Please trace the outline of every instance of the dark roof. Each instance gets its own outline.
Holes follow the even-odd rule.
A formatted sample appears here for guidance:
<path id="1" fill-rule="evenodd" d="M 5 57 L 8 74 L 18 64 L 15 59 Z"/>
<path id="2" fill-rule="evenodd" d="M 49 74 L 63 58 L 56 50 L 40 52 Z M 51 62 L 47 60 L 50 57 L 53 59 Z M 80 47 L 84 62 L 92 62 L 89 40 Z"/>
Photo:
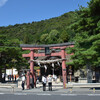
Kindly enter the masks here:
<path id="1" fill-rule="evenodd" d="M 41 47 L 39 48 L 52 47 L 56 47 L 61 46 L 59 47 L 65 46 L 74 45 L 76 43 L 72 42 L 65 42 L 67 43 L 55 44 L 43 45 L 37 45 L 25 44 L 20 44 L 20 47 L 24 47 L 28 48 L 27 47 L 33 48 L 37 48 Z"/>

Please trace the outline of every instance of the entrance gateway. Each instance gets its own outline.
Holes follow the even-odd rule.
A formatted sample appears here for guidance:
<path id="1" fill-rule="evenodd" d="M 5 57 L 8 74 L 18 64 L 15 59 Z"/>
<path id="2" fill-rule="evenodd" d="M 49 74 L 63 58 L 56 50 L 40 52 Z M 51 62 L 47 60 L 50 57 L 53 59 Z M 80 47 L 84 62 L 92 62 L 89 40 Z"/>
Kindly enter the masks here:
<path id="1" fill-rule="evenodd" d="M 30 50 L 30 53 L 28 54 L 24 54 L 21 56 L 25 57 L 29 57 L 30 59 L 30 70 L 27 71 L 27 87 L 29 90 L 30 86 L 30 79 L 34 78 L 34 82 L 36 86 L 36 76 L 34 70 L 34 61 L 35 61 L 34 57 L 38 57 L 49 56 L 53 56 L 51 57 L 56 56 L 60 56 L 61 57 L 62 65 L 62 71 L 63 83 L 63 87 L 65 90 L 66 86 L 66 80 L 67 76 L 66 71 L 66 56 L 68 55 L 65 51 L 66 48 L 70 47 L 74 47 L 74 43 L 72 42 L 69 42 L 65 43 L 57 44 L 43 45 L 36 45 L 22 44 L 19 46 L 23 49 L 21 50 Z M 36 51 L 41 50 L 45 50 L 45 53 L 37 53 L 34 51 L 38 50 Z M 49 52 L 52 50 L 59 50 L 59 52 Z M 29 74 L 30 72 L 31 74 L 32 75 Z"/>

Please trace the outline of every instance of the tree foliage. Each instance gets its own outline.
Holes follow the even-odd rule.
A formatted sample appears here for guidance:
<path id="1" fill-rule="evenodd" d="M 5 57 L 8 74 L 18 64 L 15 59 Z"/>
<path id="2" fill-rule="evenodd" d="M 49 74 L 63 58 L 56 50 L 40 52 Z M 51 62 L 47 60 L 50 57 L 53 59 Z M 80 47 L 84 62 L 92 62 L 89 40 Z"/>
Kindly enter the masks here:
<path id="1" fill-rule="evenodd" d="M 18 70 L 21 69 L 22 66 L 28 66 L 30 65 L 26 64 L 27 61 L 23 58 L 22 57 L 22 52 L 20 47 L 18 46 L 23 43 L 26 44 L 51 44 L 64 42 L 69 41 L 70 37 L 68 34 L 70 34 L 70 32 L 67 32 L 67 26 L 72 23 L 74 22 L 78 15 L 76 12 L 68 12 L 70 13 L 65 13 L 64 15 L 54 18 L 52 18 L 48 20 L 43 20 L 39 22 L 26 23 L 13 25 L 10 25 L 6 27 L 0 27 L 0 68 L 10 68 L 14 67 L 18 69 Z"/>
<path id="2" fill-rule="evenodd" d="M 13 64 L 13 59 L 17 60 L 16 65 L 21 66 L 25 61 L 26 60 L 21 57 L 21 49 L 19 48 L 19 44 L 23 43 L 28 44 L 50 44 L 66 42 L 73 41 L 75 42 L 75 44 L 74 48 L 71 48 L 70 51 L 71 52 L 75 53 L 74 54 L 72 57 L 74 66 L 77 68 L 85 65 L 88 64 L 94 67 L 99 66 L 100 66 L 100 52 L 99 54 L 100 48 L 100 10 L 99 12 L 100 4 L 100 0 L 90 0 L 89 4 L 88 2 L 88 7 L 85 8 L 81 6 L 80 9 L 73 12 L 66 13 L 61 16 L 53 18 L 47 20 L 43 20 L 38 22 L 27 23 L 12 25 L 10 25 L 6 27 L 0 27 L 0 62 L 0 67 L 5 66 L 14 66 L 10 64 Z"/>
<path id="3" fill-rule="evenodd" d="M 92 0 L 87 4 L 89 4 L 87 8 L 84 8 L 80 9 L 81 15 L 80 13 L 80 18 L 77 22 L 72 25 L 71 24 L 71 29 L 73 29 L 76 33 L 76 35 L 74 39 L 75 43 L 75 47 L 71 49 L 71 52 L 74 52 L 74 55 L 72 56 L 73 62 L 76 67 L 76 68 L 80 66 L 81 67 L 88 64 L 88 65 L 93 67 L 100 66 L 100 51 L 99 53 L 100 47 L 100 15 L 99 17 L 100 13 L 98 10 L 98 9 L 100 6 L 100 0 Z"/>

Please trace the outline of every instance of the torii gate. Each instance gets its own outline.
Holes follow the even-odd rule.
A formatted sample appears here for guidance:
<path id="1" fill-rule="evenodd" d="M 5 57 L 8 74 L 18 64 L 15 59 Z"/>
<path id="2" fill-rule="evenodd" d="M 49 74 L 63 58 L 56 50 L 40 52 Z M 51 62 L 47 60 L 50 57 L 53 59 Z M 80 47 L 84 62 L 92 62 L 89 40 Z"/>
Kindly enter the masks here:
<path id="1" fill-rule="evenodd" d="M 63 83 L 63 87 L 65 90 L 66 86 L 66 76 L 67 78 L 66 69 L 66 60 L 65 60 L 67 53 L 65 51 L 66 48 L 69 47 L 74 47 L 74 43 L 72 42 L 68 42 L 66 43 L 58 44 L 44 45 L 33 45 L 25 44 L 21 44 L 20 47 L 22 47 L 22 50 L 30 50 L 30 53 L 28 54 L 24 54 L 21 56 L 26 57 L 30 57 L 30 71 L 32 75 L 33 79 L 34 77 L 34 82 L 36 86 L 36 79 L 34 71 L 34 62 L 31 60 L 34 60 L 34 57 L 47 56 L 59 56 L 63 59 L 62 62 L 62 69 Z M 52 53 L 52 52 L 48 54 L 44 53 L 35 53 L 34 50 L 40 50 L 45 49 L 48 48 L 51 50 L 52 49 L 60 49 L 61 51 L 60 52 L 56 52 Z M 27 87 L 29 90 L 30 86 L 29 83 L 30 85 L 30 81 L 29 77 L 30 79 L 29 73 L 28 71 L 27 76 Z"/>

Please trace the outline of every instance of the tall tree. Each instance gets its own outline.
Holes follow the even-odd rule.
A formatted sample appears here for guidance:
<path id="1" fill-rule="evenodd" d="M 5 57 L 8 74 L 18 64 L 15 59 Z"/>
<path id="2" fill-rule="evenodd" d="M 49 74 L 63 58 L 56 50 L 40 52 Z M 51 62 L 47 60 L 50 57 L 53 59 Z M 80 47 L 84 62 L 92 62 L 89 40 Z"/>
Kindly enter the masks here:
<path id="1" fill-rule="evenodd" d="M 75 47 L 71 49 L 71 52 L 74 52 L 74 55 L 72 56 L 74 65 L 78 67 L 81 66 L 87 65 L 87 67 L 89 71 L 87 74 L 88 78 L 88 82 L 91 82 L 91 67 L 93 67 L 100 66 L 100 54 L 99 49 L 100 51 L 99 47 L 100 48 L 99 44 L 100 38 L 100 15 L 99 17 L 100 12 L 98 12 L 98 8 L 100 7 L 100 0 L 91 0 L 89 4 L 88 8 L 82 8 L 80 11 L 81 13 L 79 21 L 78 21 L 74 24 L 72 25 L 72 29 L 74 29 L 76 33 L 75 42 Z M 96 14 L 94 14 L 94 10 L 93 12 L 94 9 Z"/>

